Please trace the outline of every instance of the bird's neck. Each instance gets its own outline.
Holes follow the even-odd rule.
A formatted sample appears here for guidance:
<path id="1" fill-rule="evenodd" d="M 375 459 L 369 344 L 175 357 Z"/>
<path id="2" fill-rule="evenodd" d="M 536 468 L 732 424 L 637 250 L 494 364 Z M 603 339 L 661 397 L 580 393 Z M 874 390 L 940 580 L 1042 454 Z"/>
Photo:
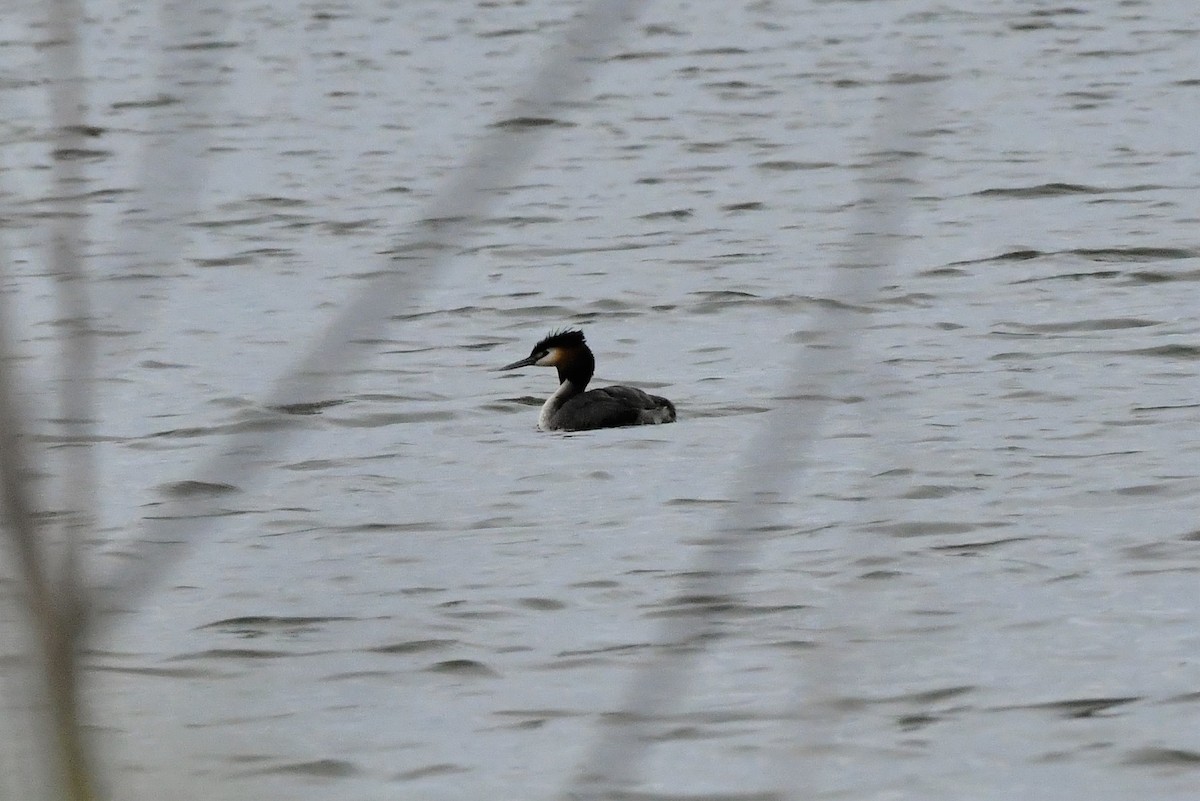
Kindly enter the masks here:
<path id="1" fill-rule="evenodd" d="M 562 381 L 559 387 L 547 400 L 541 409 L 538 426 L 542 430 L 548 431 L 557 427 L 553 425 L 553 417 L 566 402 L 583 391 L 583 387 L 576 384 L 573 380 L 568 378 Z"/>
<path id="2" fill-rule="evenodd" d="M 570 358 L 557 366 L 558 377 L 561 385 L 565 386 L 569 382 L 576 387 L 576 392 L 582 392 L 590 381 L 594 373 L 595 365 L 595 359 L 590 350 L 585 347 L 573 353 Z"/>

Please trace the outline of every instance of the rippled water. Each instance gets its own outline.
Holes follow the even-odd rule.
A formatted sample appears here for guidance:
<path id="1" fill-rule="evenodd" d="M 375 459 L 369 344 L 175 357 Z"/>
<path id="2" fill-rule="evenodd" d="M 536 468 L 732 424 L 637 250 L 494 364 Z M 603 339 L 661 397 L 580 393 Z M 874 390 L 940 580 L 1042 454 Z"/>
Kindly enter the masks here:
<path id="1" fill-rule="evenodd" d="M 566 4 L 260 4 L 217 15 L 189 49 L 222 63 L 220 100 L 199 111 L 163 92 L 147 59 L 158 28 L 141 3 L 95 3 L 88 29 L 94 150 L 59 156 L 85 160 L 92 208 L 89 254 L 104 320 L 99 456 L 105 485 L 100 568 L 140 558 L 138 524 L 176 496 L 211 495 L 229 514 L 89 655 L 99 733 L 118 789 L 152 797 L 237 798 L 553 797 L 577 769 L 598 732 L 619 725 L 624 686 L 662 651 L 655 639 L 662 619 L 711 609 L 721 628 L 688 678 L 685 708 L 639 727 L 648 758 L 640 798 L 1066 798 L 1191 797 L 1200 760 L 1197 572 L 1200 562 L 1197 360 L 1199 63 L 1191 2 L 1092 5 L 867 3 L 651 4 L 574 105 L 552 120 L 525 120 L 505 102 L 571 13 Z M 816 451 L 789 497 L 768 498 L 775 519 L 737 596 L 687 597 L 679 588 L 725 507 L 751 438 L 784 403 L 791 354 L 820 341 L 813 313 L 831 302 L 832 266 L 849 243 L 879 100 L 916 81 L 935 88 L 901 259 L 869 302 Z M 395 319 L 309 408 L 264 409 L 268 383 L 374 273 L 407 265 L 414 246 L 393 238 L 461 161 L 486 124 L 553 126 L 535 164 L 437 280 L 395 303 Z M 41 387 L 59 328 L 41 253 L 49 197 L 39 27 L 5 22 L 4 225 L 31 387 Z M 522 356 L 549 327 L 583 325 L 599 359 L 598 382 L 631 382 L 674 400 L 677 425 L 554 436 L 536 432 L 537 405 L 554 387 L 549 371 L 487 372 Z M 171 264 L 147 264 L 142 236 L 162 209 L 140 194 L 139 150 L 157 125 L 183 126 L 206 152 L 205 192 Z M 266 488 L 195 482 L 189 471 L 244 430 L 302 429 L 287 453 L 262 458 Z"/>

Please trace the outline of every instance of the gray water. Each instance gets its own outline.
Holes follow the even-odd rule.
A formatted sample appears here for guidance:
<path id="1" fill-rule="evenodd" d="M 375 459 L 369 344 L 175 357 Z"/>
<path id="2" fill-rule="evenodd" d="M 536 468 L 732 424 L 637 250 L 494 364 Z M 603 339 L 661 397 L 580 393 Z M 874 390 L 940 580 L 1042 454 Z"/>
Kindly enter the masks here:
<path id="1" fill-rule="evenodd" d="M 87 225 L 89 265 L 105 333 L 98 391 L 102 528 L 94 548 L 97 576 L 144 555 L 142 525 L 174 495 L 211 494 L 228 514 L 87 655 L 93 716 L 113 787 L 126 798 L 553 798 L 575 774 L 600 732 L 628 724 L 616 714 L 636 673 L 655 663 L 662 620 L 710 608 L 719 628 L 689 675 L 682 709 L 629 730 L 645 740 L 639 798 L 1122 799 L 1192 797 L 1200 765 L 1196 420 L 1200 56 L 1193 3 L 653 2 L 553 129 L 474 240 L 409 297 L 309 415 L 264 408 L 270 383 L 365 282 L 383 269 L 405 269 L 413 244 L 397 240 L 536 64 L 572 11 L 566 4 L 259 4 L 214 14 L 197 57 L 216 59 L 221 86 L 211 109 L 176 102 L 154 75 L 157 20 L 137 2 L 90 5 L 90 122 L 100 129 L 84 159 L 94 219 Z M 832 395 L 821 438 L 773 517 L 736 596 L 693 599 L 680 594 L 698 554 L 709 542 L 754 435 L 794 398 L 786 390 L 793 353 L 822 339 L 813 319 L 832 299 L 883 97 L 928 81 L 932 100 L 898 262 L 863 304 L 853 356 L 812 384 Z M 44 264 L 49 196 L 42 30 L 15 10 L 3 22 L 4 240 L 18 275 L 4 288 L 17 314 L 28 397 L 52 446 L 52 367 L 59 327 Z M 579 324 L 598 355 L 598 383 L 630 382 L 674 400 L 681 420 L 672 426 L 559 435 L 536 432 L 537 404 L 554 388 L 550 371 L 488 371 L 522 357 L 549 328 Z M 201 210 L 189 218 L 168 264 L 147 258 L 154 221 L 170 199 L 171 170 L 152 172 L 167 200 L 148 204 L 140 150 L 162 126 L 183 128 L 205 153 Z M 236 433 L 297 426 L 294 444 L 260 463 L 265 485 L 180 484 L 212 453 L 237 446 Z"/>

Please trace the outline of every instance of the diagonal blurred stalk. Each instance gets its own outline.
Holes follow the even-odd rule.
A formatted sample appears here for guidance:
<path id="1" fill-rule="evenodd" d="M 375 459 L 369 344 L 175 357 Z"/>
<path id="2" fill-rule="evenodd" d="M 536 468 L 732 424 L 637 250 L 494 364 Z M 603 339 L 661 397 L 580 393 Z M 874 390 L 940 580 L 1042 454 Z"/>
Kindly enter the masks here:
<path id="1" fill-rule="evenodd" d="M 834 277 L 826 296 L 835 302 L 821 306 L 811 327 L 824 334 L 822 343 L 800 349 L 787 372 L 787 383 L 778 396 L 788 400 L 764 419 L 746 450 L 732 483 L 732 505 L 718 521 L 710 543 L 701 550 L 679 590 L 680 598 L 728 598 L 740 590 L 757 554 L 762 530 L 770 530 L 777 500 L 786 496 L 803 473 L 806 457 L 818 440 L 824 413 L 842 388 L 830 375 L 850 358 L 867 304 L 872 301 L 897 254 L 908 204 L 904 192 L 912 183 L 912 166 L 920 153 L 913 144 L 913 133 L 929 104 L 923 85 L 894 83 L 894 96 L 884 98 L 873 138 L 844 257 L 834 265 Z M 644 730 L 676 709 L 687 690 L 698 661 L 722 624 L 721 605 L 702 604 L 690 614 L 665 618 L 656 638 L 662 654 L 635 674 L 626 692 L 622 715 L 599 734 L 579 773 L 562 796 L 571 800 L 625 798 L 636 786 L 640 768 L 650 749 Z"/>
<path id="2" fill-rule="evenodd" d="M 333 377 L 366 355 L 362 343 L 371 339 L 398 309 L 416 302 L 420 290 L 473 234 L 480 219 L 527 166 L 549 127 L 526 128 L 493 124 L 478 140 L 461 164 L 401 238 L 407 244 L 421 243 L 421 255 L 400 266 L 393 264 L 356 294 L 296 363 L 277 380 L 265 404 L 275 406 L 322 398 Z M 500 121 L 517 117 L 552 117 L 575 94 L 598 65 L 608 47 L 644 6 L 647 0 L 593 0 L 585 5 L 548 53 Z M 105 595 L 99 611 L 132 608 L 183 554 L 183 546 L 197 538 L 215 518 L 216 509 L 208 500 L 182 499 L 167 504 L 153 523 L 155 544 L 145 540 L 142 557 L 119 570 L 103 584 Z M 280 452 L 296 432 L 294 428 L 273 429 L 269 431 L 246 431 L 227 443 L 227 447 L 198 470 L 196 478 L 216 480 L 250 490 L 266 479 L 259 467 L 267 455 Z"/>

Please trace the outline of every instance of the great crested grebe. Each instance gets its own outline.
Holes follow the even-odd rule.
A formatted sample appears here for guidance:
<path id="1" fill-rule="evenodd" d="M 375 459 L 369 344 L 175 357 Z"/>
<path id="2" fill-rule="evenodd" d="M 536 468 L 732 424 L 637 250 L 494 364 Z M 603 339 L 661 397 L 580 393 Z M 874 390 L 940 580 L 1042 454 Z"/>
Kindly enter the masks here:
<path id="1" fill-rule="evenodd" d="M 544 431 L 558 430 L 571 431 L 675 422 L 676 409 L 669 400 L 626 386 L 614 386 L 584 391 L 594 373 L 595 359 L 580 330 L 565 330 L 551 333 L 534 346 L 529 357 L 498 369 L 509 370 L 527 366 L 552 366 L 557 368 L 560 387 L 544 404 L 539 415 L 539 428 Z"/>

